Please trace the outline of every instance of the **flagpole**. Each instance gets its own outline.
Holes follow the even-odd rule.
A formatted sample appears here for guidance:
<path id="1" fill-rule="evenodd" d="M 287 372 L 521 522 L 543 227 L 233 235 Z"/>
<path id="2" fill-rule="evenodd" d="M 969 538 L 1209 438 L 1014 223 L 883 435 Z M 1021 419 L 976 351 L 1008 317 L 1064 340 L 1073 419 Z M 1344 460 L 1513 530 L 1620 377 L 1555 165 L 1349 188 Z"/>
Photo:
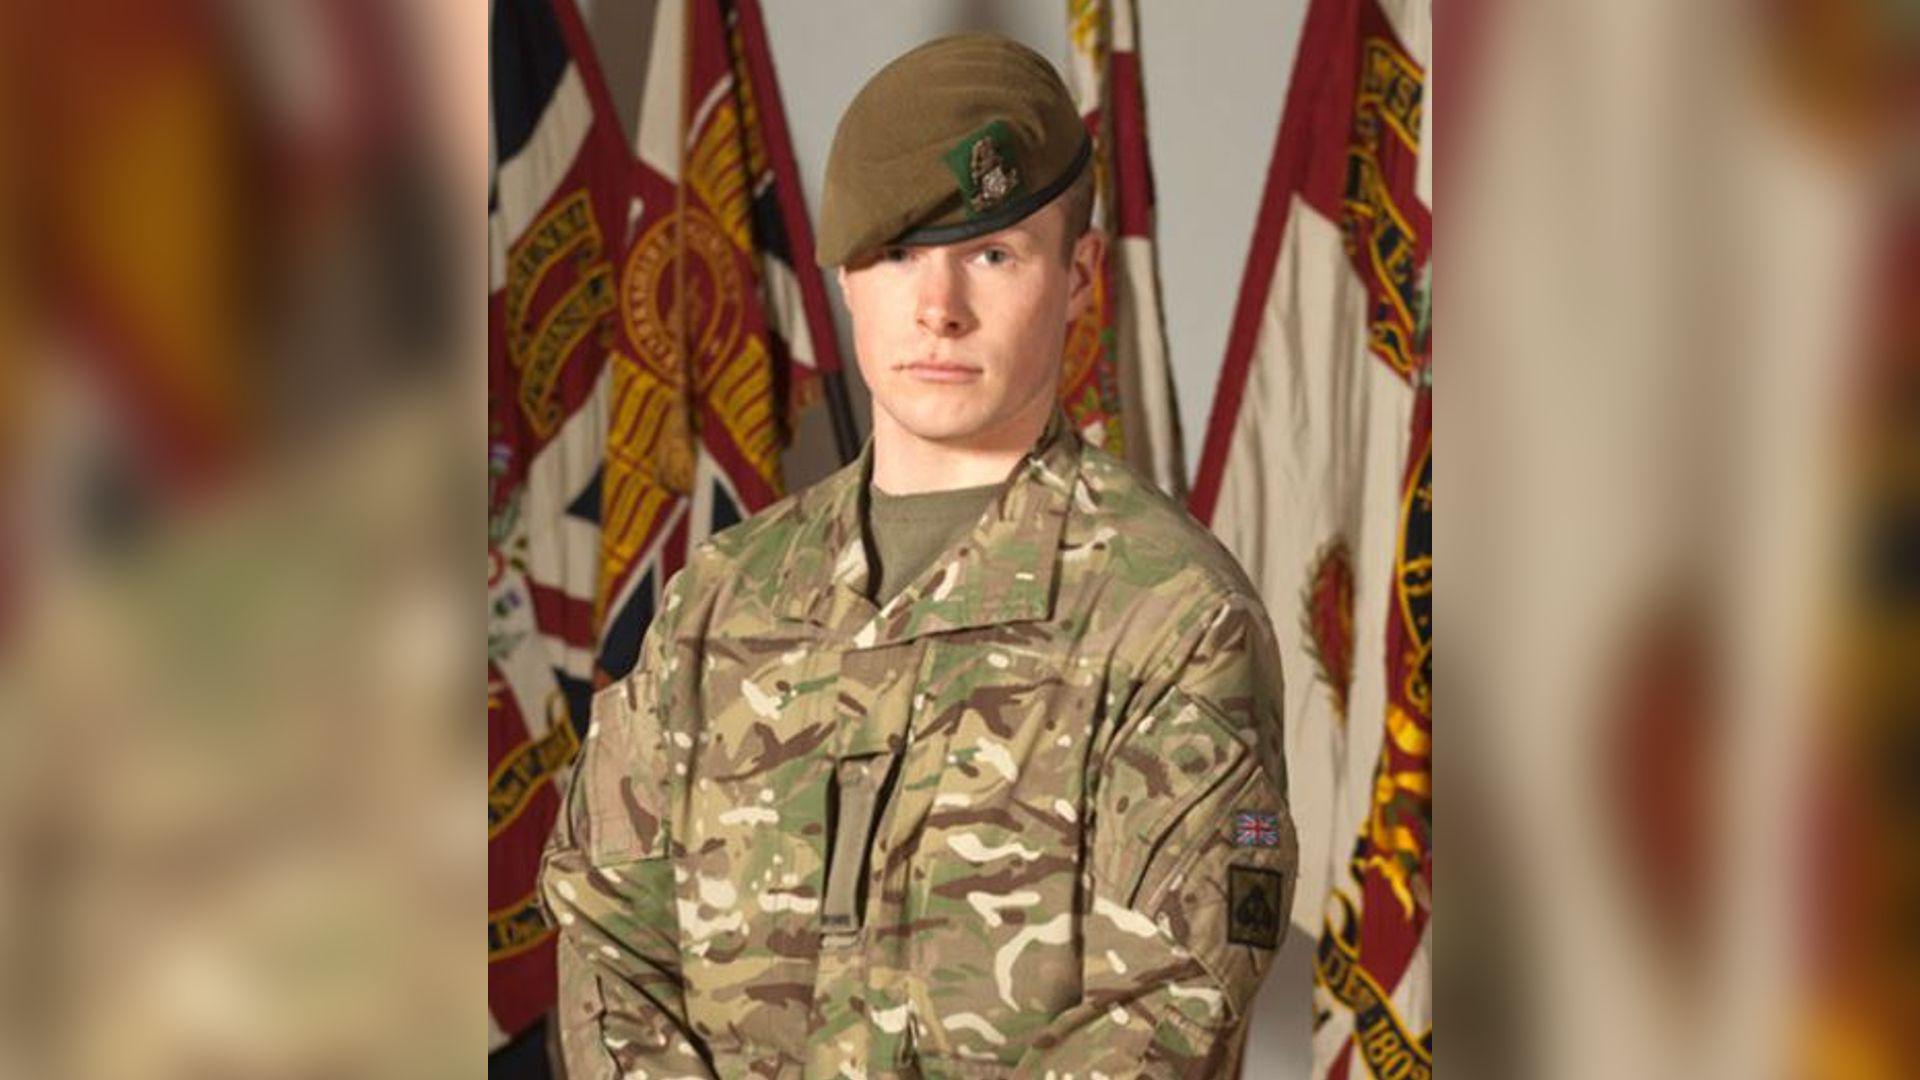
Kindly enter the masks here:
<path id="1" fill-rule="evenodd" d="M 689 114 L 694 106 L 692 100 L 695 21 L 692 5 L 702 0 L 685 0 L 682 6 L 682 38 L 677 152 L 678 164 L 675 190 L 674 245 L 674 337 L 682 384 L 681 404 L 691 460 L 697 462 L 699 451 L 699 405 L 695 366 L 688 334 L 686 215 L 687 210 Z"/>
<path id="2" fill-rule="evenodd" d="M 855 424 L 843 370 L 836 369 L 821 373 L 824 394 L 833 429 L 836 447 L 842 465 L 850 463 L 859 453 L 859 437 Z"/>

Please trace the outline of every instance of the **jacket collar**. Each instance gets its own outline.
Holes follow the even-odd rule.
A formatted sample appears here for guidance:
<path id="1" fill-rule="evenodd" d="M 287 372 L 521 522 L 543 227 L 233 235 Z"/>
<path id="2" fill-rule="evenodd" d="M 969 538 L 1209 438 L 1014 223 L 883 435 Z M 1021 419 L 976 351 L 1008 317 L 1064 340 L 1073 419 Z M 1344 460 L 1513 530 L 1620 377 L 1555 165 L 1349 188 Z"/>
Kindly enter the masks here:
<path id="1" fill-rule="evenodd" d="M 874 449 L 870 434 L 858 458 L 810 489 L 801 499 L 799 526 L 787 564 L 792 577 L 781 589 L 776 609 L 783 617 L 808 621 L 852 638 L 856 648 L 889 644 L 931 633 L 1049 617 L 1059 544 L 1078 474 L 1082 444 L 1061 406 L 1056 405 L 1045 430 L 1013 471 L 1004 490 L 966 537 L 881 609 L 866 598 L 870 572 L 865 543 L 863 498 L 872 476 Z"/>

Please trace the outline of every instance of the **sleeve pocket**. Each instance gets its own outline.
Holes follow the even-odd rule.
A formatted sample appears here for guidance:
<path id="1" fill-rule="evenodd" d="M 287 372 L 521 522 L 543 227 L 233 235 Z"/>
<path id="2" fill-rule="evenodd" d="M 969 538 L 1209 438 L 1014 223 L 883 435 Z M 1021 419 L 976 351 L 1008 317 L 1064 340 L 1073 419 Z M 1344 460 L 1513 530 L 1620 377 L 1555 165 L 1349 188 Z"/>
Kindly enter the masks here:
<path id="1" fill-rule="evenodd" d="M 1131 906 L 1151 882 L 1145 879 L 1178 829 L 1200 803 L 1252 765 L 1252 750 L 1205 704 L 1174 687 L 1124 738 L 1110 758 L 1100 799 L 1106 882 L 1112 895 Z"/>
<path id="2" fill-rule="evenodd" d="M 588 738 L 576 783 L 584 784 L 585 808 L 589 817 L 587 851 L 592 864 L 602 867 L 666 855 L 667 828 L 665 814 L 669 787 L 662 731 L 649 681 L 641 671 L 594 694 Z"/>
<path id="3" fill-rule="evenodd" d="M 1231 1013 L 1238 1018 L 1255 994 L 1286 934 L 1297 873 L 1297 840 L 1284 797 L 1250 754 L 1225 782 L 1213 788 L 1174 824 L 1142 876 L 1138 908 L 1164 923 L 1225 990 Z"/>

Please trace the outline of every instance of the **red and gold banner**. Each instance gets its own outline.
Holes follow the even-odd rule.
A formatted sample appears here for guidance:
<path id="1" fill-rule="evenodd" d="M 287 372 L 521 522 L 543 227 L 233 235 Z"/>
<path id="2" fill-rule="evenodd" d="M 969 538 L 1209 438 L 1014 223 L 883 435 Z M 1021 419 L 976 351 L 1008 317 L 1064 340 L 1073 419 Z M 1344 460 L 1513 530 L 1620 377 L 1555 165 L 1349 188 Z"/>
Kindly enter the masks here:
<path id="1" fill-rule="evenodd" d="M 1427 1077 L 1432 1073 L 1431 351 L 1428 340 L 1432 221 L 1428 74 L 1432 23 L 1427 0 L 1314 0 L 1308 11 L 1190 507 L 1234 553 L 1269 603 L 1287 674 L 1285 714 L 1290 793 L 1301 835 L 1301 876 L 1292 917 L 1297 932 L 1316 933 L 1314 1071 L 1318 1077 Z"/>
<path id="2" fill-rule="evenodd" d="M 540 852 L 560 800 L 554 785 L 571 764 L 598 628 L 591 602 L 591 526 L 566 513 L 598 471 L 602 387 L 617 329 L 615 275 L 623 245 L 630 158 L 616 124 L 595 110 L 552 7 L 544 0 L 504 0 L 493 9 L 494 97 L 498 166 L 490 199 L 488 665 L 489 1000 L 494 1045 L 539 1019 L 554 994 L 551 934 L 531 901 Z"/>

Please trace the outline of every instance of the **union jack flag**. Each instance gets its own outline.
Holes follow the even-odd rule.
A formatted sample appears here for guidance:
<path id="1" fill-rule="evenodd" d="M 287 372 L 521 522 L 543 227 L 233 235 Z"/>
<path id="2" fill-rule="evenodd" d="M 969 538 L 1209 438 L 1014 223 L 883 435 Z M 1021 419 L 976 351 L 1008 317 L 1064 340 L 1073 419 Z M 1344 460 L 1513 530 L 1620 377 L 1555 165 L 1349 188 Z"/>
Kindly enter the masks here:
<path id="1" fill-rule="evenodd" d="M 1236 814 L 1233 841 L 1235 847 L 1279 847 L 1281 835 L 1277 812 L 1241 811 Z"/>

